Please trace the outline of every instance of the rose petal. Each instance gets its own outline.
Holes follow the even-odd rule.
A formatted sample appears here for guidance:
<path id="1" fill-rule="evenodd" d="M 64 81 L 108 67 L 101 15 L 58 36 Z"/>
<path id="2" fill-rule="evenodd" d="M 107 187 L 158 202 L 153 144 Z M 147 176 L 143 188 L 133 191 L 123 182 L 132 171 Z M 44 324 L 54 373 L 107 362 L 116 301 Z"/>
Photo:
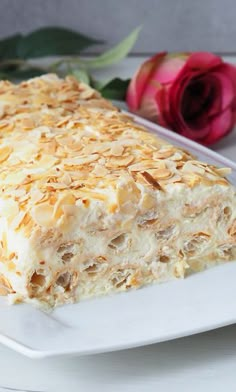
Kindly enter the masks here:
<path id="1" fill-rule="evenodd" d="M 190 128 L 186 128 L 181 132 L 180 132 L 182 136 L 184 136 L 191 139 L 192 140 L 198 141 L 202 141 L 203 139 L 207 137 L 211 130 L 210 124 L 207 124 L 204 128 L 200 129 L 198 129 L 194 130 Z"/>
<path id="2" fill-rule="evenodd" d="M 170 100 L 169 96 L 170 88 L 169 86 L 163 86 L 163 88 L 159 89 L 157 92 L 155 97 L 157 106 L 159 111 L 159 116 L 158 121 L 161 125 L 166 126 L 172 129 L 172 130 L 176 130 L 174 128 L 173 117 L 170 112 Z"/>
<path id="3" fill-rule="evenodd" d="M 212 72 L 211 76 L 213 76 L 220 82 L 221 88 L 221 90 L 222 110 L 223 110 L 229 106 L 232 102 L 235 96 L 236 91 L 234 85 L 232 81 L 228 76 L 224 74 L 224 70 L 219 67 L 216 71 Z M 236 74 L 235 77 L 236 79 Z"/>
<path id="4" fill-rule="evenodd" d="M 183 77 L 187 75 L 191 76 L 191 78 L 194 78 L 200 76 L 211 69 L 218 66 L 223 64 L 221 58 L 211 53 L 207 52 L 197 52 L 190 54 L 184 66 L 177 76 L 175 83 L 178 83 Z"/>
<path id="5" fill-rule="evenodd" d="M 135 111 L 139 108 L 143 95 L 144 90 L 150 79 L 153 72 L 166 55 L 165 51 L 154 56 L 150 59 L 143 63 L 134 76 L 129 84 L 126 97 L 126 101 L 130 109 Z"/>
<path id="6" fill-rule="evenodd" d="M 207 120 L 209 123 L 209 117 L 218 114 L 222 107 L 222 98 L 221 100 L 222 92 L 221 85 L 219 79 L 210 73 L 194 79 L 190 81 L 189 85 L 187 85 L 182 97 L 182 114 L 186 113 L 186 107 L 188 107 L 192 116 L 188 121 L 188 125 L 194 128 L 204 127 Z M 190 91 L 188 89 L 192 87 Z M 193 90 L 195 85 L 195 91 Z M 200 89 L 200 91 L 196 91 Z M 186 116 L 185 119 L 186 122 Z"/>
<path id="7" fill-rule="evenodd" d="M 136 112 L 136 113 L 142 117 L 143 117 L 155 122 L 159 121 L 160 112 L 159 107 L 155 99 L 146 97 L 142 101 L 140 107 Z"/>
<path id="8" fill-rule="evenodd" d="M 140 105 L 144 106 L 145 103 L 142 101 L 149 102 L 150 98 L 151 100 L 155 99 L 158 90 L 164 87 L 162 86 L 165 84 L 171 83 L 176 77 L 178 73 L 182 68 L 184 64 L 184 60 L 177 58 L 173 59 L 173 65 L 169 58 L 166 62 L 166 57 L 159 65 L 153 73 L 149 79 L 148 83 L 144 89 Z"/>
<path id="9" fill-rule="evenodd" d="M 140 68 L 132 80 L 128 89 L 127 98 L 127 102 L 129 107 L 143 116 L 159 123 L 191 139 L 205 144 L 209 144 L 213 143 L 229 132 L 236 120 L 236 67 L 229 64 L 223 63 L 221 58 L 211 53 L 205 52 L 197 52 L 190 54 L 181 54 L 167 55 L 163 53 L 158 54 L 151 59 L 145 62 Z"/>
<path id="10" fill-rule="evenodd" d="M 218 114 L 222 109 L 222 92 L 221 85 L 218 79 L 213 76 L 215 75 L 210 74 L 206 74 L 204 77 L 205 83 L 208 83 L 211 88 L 213 89 L 212 93 L 213 95 L 211 105 L 209 105 L 207 112 L 207 114 L 209 118 Z"/>
<path id="11" fill-rule="evenodd" d="M 221 72 L 230 79 L 236 91 L 236 66 L 227 63 L 223 63 L 220 67 Z"/>
<path id="12" fill-rule="evenodd" d="M 211 130 L 206 138 L 203 140 L 204 144 L 208 145 L 214 143 L 232 130 L 233 124 L 233 119 L 232 112 L 230 108 L 228 108 L 214 119 L 212 121 L 210 125 L 211 125 Z"/>
<path id="13" fill-rule="evenodd" d="M 183 75 L 182 79 L 175 81 L 170 88 L 169 96 L 170 104 L 170 115 L 175 121 L 174 128 L 173 128 L 176 132 L 180 132 L 183 129 L 188 128 L 188 126 L 185 121 L 183 117 L 181 109 L 182 99 L 185 89 L 191 80 L 191 74 L 192 73 Z"/>
<path id="14" fill-rule="evenodd" d="M 193 70 L 204 71 L 208 71 L 212 68 L 222 64 L 222 62 L 221 58 L 211 53 L 207 52 L 195 52 L 190 55 L 186 63 L 186 67 L 187 67 Z"/>
<path id="15" fill-rule="evenodd" d="M 159 65 L 154 71 L 152 74 L 151 80 L 153 80 L 157 81 L 162 84 L 165 84 L 173 82 L 176 78 L 178 74 L 181 70 L 185 64 L 188 57 L 186 54 L 176 53 L 178 54 L 172 55 L 167 55 Z"/>
<path id="16" fill-rule="evenodd" d="M 187 130 L 192 129 L 194 133 L 195 131 L 199 132 L 198 138 L 207 133 L 206 129 L 210 121 L 209 116 L 218 114 L 221 107 L 221 90 L 219 81 L 213 77 L 212 78 L 210 73 L 200 77 L 192 77 L 192 72 L 184 74 L 181 81 L 180 79 L 172 85 L 170 95 L 171 107 L 171 111 L 172 115 L 175 119 L 176 123 L 181 130 Z M 204 104 L 204 94 L 206 99 L 210 92 L 210 89 L 214 87 L 218 89 L 218 93 L 213 91 L 214 96 L 212 101 L 206 109 L 199 112 L 199 116 L 197 116 L 197 111 L 195 118 L 186 118 L 186 109 L 183 108 L 184 101 L 188 98 L 187 107 L 193 111 L 191 107 L 191 103 L 196 106 L 196 111 L 199 104 L 199 98 L 194 96 L 184 97 L 186 90 L 190 85 L 196 83 L 203 83 L 204 88 L 201 94 L 201 100 Z M 175 130 L 178 132 L 178 129 Z"/>

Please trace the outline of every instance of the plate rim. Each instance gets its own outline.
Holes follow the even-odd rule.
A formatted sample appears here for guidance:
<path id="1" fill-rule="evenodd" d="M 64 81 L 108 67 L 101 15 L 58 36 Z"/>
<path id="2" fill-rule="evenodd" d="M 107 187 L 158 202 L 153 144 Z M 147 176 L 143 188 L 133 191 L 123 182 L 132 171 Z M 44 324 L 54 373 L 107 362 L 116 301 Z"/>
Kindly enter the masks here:
<path id="1" fill-rule="evenodd" d="M 165 337 L 165 336 L 154 338 L 146 338 L 135 343 L 126 343 L 118 345 L 114 344 L 102 349 L 92 349 L 81 351 L 79 351 L 77 347 L 75 350 L 65 350 L 59 351 L 35 349 L 8 336 L 0 333 L 0 343 L 30 358 L 35 359 L 52 358 L 64 356 L 82 356 L 124 350 L 159 343 L 189 336 L 234 324 L 236 321 L 236 315 L 227 321 L 217 321 L 207 327 L 201 327 L 184 330 L 178 333 L 173 333 Z M 196 142 L 156 124 L 149 121 L 125 110 L 122 110 L 123 113 L 132 117 L 137 124 L 143 126 L 148 130 L 160 136 L 168 139 L 184 148 L 196 151 L 197 154 L 203 154 L 211 160 L 215 161 L 220 165 L 228 167 L 232 169 L 234 178 L 236 182 L 236 164 L 235 162 L 212 150 L 207 147 L 201 145 Z"/>

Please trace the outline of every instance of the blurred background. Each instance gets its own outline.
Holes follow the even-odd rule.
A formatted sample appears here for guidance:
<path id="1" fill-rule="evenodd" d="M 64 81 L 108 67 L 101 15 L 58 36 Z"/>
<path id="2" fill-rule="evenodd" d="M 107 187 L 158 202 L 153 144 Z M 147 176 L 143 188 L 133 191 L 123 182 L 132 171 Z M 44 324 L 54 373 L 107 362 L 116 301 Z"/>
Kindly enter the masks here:
<path id="1" fill-rule="evenodd" d="M 165 49 L 170 51 L 189 50 L 207 50 L 219 53 L 236 53 L 236 35 L 235 0 L 122 0 L 0 0 L 0 13 L 1 17 L 0 32 L 0 37 L 19 32 L 28 32 L 39 27 L 51 25 L 65 26 L 106 41 L 111 45 L 124 37 L 135 27 L 142 24 L 143 30 L 132 53 L 147 54 Z M 100 51 L 99 47 L 91 51 Z"/>

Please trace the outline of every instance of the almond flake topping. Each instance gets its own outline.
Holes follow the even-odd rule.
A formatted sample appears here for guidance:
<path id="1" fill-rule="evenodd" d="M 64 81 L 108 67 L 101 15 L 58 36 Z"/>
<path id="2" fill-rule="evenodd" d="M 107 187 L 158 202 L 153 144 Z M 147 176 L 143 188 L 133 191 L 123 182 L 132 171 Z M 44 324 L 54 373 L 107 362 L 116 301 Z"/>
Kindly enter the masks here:
<path id="1" fill-rule="evenodd" d="M 230 173 L 228 168 L 218 168 L 196 160 L 191 154 L 160 139 L 132 121 L 132 118 L 122 113 L 109 102 L 103 99 L 96 91 L 71 77 L 61 80 L 55 75 L 45 75 L 17 85 L 6 82 L 0 82 L 0 137 L 0 181 L 1 185 L 0 216 L 4 217 L 15 230 L 23 229 L 30 235 L 35 224 L 49 229 L 57 224 L 63 215 L 75 213 L 79 202 L 88 207 L 91 200 L 106 204 L 107 210 L 114 214 L 120 209 L 130 211 L 141 200 L 139 186 L 146 187 L 149 193 L 165 191 L 168 186 L 175 187 L 178 183 L 191 188 L 199 184 L 227 186 L 228 182 L 224 177 Z M 114 192 L 114 200 L 110 200 L 110 193 Z M 84 204 L 80 200 L 86 200 Z"/>
<path id="2" fill-rule="evenodd" d="M 6 146 L 4 147 L 0 147 L 0 163 L 5 162 L 3 161 L 7 160 L 10 155 L 12 151 L 12 148 L 10 146 Z"/>

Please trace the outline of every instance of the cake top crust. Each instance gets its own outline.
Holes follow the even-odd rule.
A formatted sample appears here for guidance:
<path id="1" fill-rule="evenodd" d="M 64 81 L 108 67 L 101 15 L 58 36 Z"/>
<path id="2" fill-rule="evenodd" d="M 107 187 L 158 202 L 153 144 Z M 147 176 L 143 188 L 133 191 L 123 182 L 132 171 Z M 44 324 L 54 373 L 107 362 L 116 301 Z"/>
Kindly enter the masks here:
<path id="1" fill-rule="evenodd" d="M 108 213 L 114 214 L 127 199 L 127 189 L 119 184 L 125 183 L 129 184 L 129 196 L 139 197 L 140 187 L 144 187 L 149 192 L 169 192 L 170 188 L 181 184 L 191 189 L 201 184 L 208 186 L 216 185 L 229 186 L 228 181 L 224 178 L 230 171 L 226 168 L 218 168 L 199 161 L 188 152 L 165 141 L 136 124 L 131 117 L 122 113 L 93 89 L 71 77 L 60 79 L 55 75 L 50 74 L 16 85 L 6 81 L 0 82 L 0 216 L 6 217 L 11 227 L 15 230 L 27 226 L 29 234 L 35 224 L 47 228 L 65 212 L 65 206 L 72 208 L 80 201 L 86 208 L 93 200 L 105 203 Z"/>

